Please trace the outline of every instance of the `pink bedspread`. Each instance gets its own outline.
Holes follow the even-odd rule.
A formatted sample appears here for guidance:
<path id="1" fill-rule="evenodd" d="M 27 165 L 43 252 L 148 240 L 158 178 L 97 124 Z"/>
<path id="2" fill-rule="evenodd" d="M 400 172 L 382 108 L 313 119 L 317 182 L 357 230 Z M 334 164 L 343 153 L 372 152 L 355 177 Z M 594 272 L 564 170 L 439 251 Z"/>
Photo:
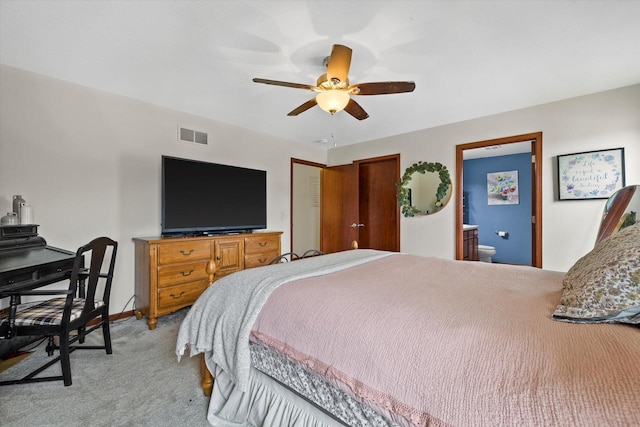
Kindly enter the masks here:
<path id="1" fill-rule="evenodd" d="M 573 426 L 636 425 L 640 418 L 640 329 L 630 326 L 606 324 L 572 324 L 553 321 L 550 317 L 559 301 L 563 274 L 526 267 L 455 261 L 398 254 L 322 277 L 309 278 L 286 284 L 275 290 L 263 308 L 253 328 L 253 337 L 296 359 L 342 388 L 359 397 L 400 424 L 473 426 L 478 425 L 536 425 Z"/>

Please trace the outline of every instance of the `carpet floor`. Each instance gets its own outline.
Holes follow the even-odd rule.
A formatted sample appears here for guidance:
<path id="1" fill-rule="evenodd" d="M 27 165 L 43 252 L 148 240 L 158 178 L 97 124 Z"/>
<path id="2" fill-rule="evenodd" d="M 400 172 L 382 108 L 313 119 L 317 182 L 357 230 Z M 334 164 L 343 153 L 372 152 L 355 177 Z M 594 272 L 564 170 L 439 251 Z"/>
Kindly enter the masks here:
<path id="1" fill-rule="evenodd" d="M 184 309 L 170 315 L 161 317 L 155 330 L 150 331 L 143 319 L 139 321 L 132 317 L 114 322 L 111 326 L 113 354 L 108 355 L 102 350 L 82 350 L 73 352 L 70 357 L 73 384 L 66 388 L 61 381 L 5 386 L 0 387 L 0 425 L 4 427 L 19 426 L 207 426 L 206 413 L 209 398 L 204 396 L 200 387 L 199 357 L 183 357 L 179 363 L 175 354 L 175 344 L 179 327 L 188 309 Z M 47 358 L 44 342 L 36 348 L 34 354 L 0 374 L 0 380 L 20 378 L 45 362 Z M 96 330 L 87 337 L 87 344 L 102 345 L 102 331 Z M 58 362 L 40 375 L 59 375 L 61 370 Z"/>

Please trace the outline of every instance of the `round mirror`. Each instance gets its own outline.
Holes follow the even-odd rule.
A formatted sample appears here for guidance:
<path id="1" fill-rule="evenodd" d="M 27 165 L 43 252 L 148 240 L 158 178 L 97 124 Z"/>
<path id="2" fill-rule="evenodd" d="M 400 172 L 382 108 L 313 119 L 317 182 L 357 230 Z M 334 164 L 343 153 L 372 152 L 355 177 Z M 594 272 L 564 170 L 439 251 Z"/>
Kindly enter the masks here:
<path id="1" fill-rule="evenodd" d="M 403 176 L 397 186 L 398 191 L 397 196 L 398 202 L 401 206 L 402 214 L 406 217 L 411 217 L 417 215 L 426 215 L 435 213 L 442 209 L 448 202 L 451 196 L 451 181 L 449 173 L 446 167 L 439 163 L 428 163 L 418 162 L 407 168 Z"/>

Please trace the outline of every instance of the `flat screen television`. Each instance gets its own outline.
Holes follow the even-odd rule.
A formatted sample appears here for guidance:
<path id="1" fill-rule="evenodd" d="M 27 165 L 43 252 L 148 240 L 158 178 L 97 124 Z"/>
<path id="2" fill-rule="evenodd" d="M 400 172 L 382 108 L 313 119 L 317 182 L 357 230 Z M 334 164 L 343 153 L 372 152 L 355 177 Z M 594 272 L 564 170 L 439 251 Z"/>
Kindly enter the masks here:
<path id="1" fill-rule="evenodd" d="M 166 156 L 162 156 L 162 234 L 166 236 L 220 234 L 239 232 L 249 232 L 253 230 L 266 228 L 266 171 Z"/>

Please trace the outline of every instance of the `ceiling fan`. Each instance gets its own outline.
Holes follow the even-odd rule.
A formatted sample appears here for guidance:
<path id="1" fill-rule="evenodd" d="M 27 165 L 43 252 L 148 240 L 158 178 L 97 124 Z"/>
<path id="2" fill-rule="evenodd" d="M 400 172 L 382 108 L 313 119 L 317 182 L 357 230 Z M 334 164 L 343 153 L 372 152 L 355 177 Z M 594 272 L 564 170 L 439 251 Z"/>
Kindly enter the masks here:
<path id="1" fill-rule="evenodd" d="M 351 98 L 351 95 L 378 95 L 411 92 L 415 89 L 415 83 L 411 81 L 397 81 L 365 83 L 350 85 L 348 77 L 352 54 L 352 49 L 343 45 L 335 44 L 329 57 L 324 60 L 328 71 L 319 77 L 315 86 L 310 85 L 258 78 L 254 78 L 253 82 L 308 90 L 318 92 L 316 96 L 288 113 L 288 116 L 295 116 L 317 105 L 331 114 L 344 110 L 358 120 L 363 120 L 370 116 L 359 104 Z"/>

